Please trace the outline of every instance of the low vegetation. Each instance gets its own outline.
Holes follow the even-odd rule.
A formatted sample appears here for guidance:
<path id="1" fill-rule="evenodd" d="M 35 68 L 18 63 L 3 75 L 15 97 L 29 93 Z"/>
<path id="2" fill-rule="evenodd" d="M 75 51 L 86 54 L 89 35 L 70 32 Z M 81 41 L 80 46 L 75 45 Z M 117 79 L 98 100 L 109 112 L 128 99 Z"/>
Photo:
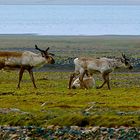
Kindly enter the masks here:
<path id="1" fill-rule="evenodd" d="M 16 89 L 18 79 L 18 75 L 16 71 L 12 72 L 8 72 L 2 71 L 0 78 L 0 125 L 35 125 L 44 127 L 48 125 L 64 125 L 68 126 L 72 125 L 85 126 L 122 126 L 120 125 L 129 126 L 140 126 L 140 101 L 139 103 L 140 95 L 139 91 L 140 87 L 140 73 L 115 73 L 111 75 L 111 85 L 112 89 L 108 90 L 106 86 L 102 89 L 96 89 L 84 90 L 80 89 L 72 90 L 67 89 L 68 85 L 69 72 L 35 72 L 35 76 L 36 82 L 38 89 L 34 89 L 30 80 L 28 73 L 24 73 L 21 89 Z M 102 83 L 100 76 L 95 76 L 97 85 Z"/>

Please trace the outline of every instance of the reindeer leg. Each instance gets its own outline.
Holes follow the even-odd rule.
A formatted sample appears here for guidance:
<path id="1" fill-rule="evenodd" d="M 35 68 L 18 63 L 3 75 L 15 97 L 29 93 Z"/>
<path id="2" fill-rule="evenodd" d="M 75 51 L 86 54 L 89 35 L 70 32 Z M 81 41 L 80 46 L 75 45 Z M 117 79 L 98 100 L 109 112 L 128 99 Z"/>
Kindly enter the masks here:
<path id="1" fill-rule="evenodd" d="M 19 74 L 19 80 L 17 88 L 20 88 L 20 83 L 22 79 L 23 74 L 25 69 L 24 67 L 21 67 Z"/>
<path id="2" fill-rule="evenodd" d="M 35 89 L 36 87 L 37 89 L 35 82 L 35 80 L 33 74 L 32 67 L 31 67 L 27 69 L 30 75 L 30 77 L 33 83 Z"/>
<path id="3" fill-rule="evenodd" d="M 76 75 L 77 74 L 73 73 L 70 75 L 69 85 L 69 89 L 71 89 L 71 87 L 73 79 Z"/>
<path id="4" fill-rule="evenodd" d="M 83 79 L 85 74 L 87 74 L 87 70 L 85 70 L 81 75 L 79 78 L 80 82 L 80 84 L 81 88 L 85 88 L 88 89 L 86 85 L 84 84 Z"/>
<path id="5" fill-rule="evenodd" d="M 110 90 L 110 86 L 109 79 L 109 72 L 106 76 L 107 84 L 109 90 Z"/>
<path id="6" fill-rule="evenodd" d="M 100 86 L 96 88 L 98 89 L 102 88 L 107 82 L 108 89 L 110 89 L 109 78 L 109 73 L 103 73 L 103 75 L 102 75 L 104 80 L 103 84 Z"/>
<path id="7" fill-rule="evenodd" d="M 106 77 L 106 73 L 103 73 L 102 76 L 104 80 L 103 84 L 100 86 L 95 88 L 99 89 L 103 87 L 106 83 L 107 82 Z"/>

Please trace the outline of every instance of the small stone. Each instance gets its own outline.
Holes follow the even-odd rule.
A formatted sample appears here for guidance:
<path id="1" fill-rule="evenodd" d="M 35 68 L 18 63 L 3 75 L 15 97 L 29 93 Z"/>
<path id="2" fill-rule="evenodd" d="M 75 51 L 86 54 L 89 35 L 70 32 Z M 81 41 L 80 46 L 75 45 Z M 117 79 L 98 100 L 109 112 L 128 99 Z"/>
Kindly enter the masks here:
<path id="1" fill-rule="evenodd" d="M 18 138 L 19 136 L 16 134 L 10 134 L 10 139 L 13 140 Z"/>
<path id="2" fill-rule="evenodd" d="M 55 126 L 54 125 L 51 125 L 47 126 L 47 129 L 54 129 Z"/>
<path id="3" fill-rule="evenodd" d="M 21 112 L 20 109 L 14 108 L 10 108 L 11 112 Z"/>
<path id="4" fill-rule="evenodd" d="M 98 127 L 93 127 L 92 130 L 92 132 L 97 132 L 95 131 L 99 130 L 100 127 L 96 126 Z"/>
<path id="5" fill-rule="evenodd" d="M 107 128 L 105 127 L 101 127 L 100 130 L 103 131 L 107 131 Z"/>
<path id="6" fill-rule="evenodd" d="M 75 130 L 79 130 L 79 127 L 77 126 L 71 126 L 70 128 Z"/>

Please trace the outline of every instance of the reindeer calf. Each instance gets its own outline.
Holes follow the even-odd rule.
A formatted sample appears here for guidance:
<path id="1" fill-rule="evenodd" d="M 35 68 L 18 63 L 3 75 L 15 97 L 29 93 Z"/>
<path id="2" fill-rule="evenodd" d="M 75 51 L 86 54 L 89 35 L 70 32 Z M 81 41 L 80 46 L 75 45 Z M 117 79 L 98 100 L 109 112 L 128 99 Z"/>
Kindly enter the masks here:
<path id="1" fill-rule="evenodd" d="M 91 76 L 87 76 L 83 78 L 83 82 L 87 89 L 93 88 L 95 85 L 95 81 L 93 77 Z M 72 84 L 72 89 L 83 88 L 81 86 L 79 77 L 77 78 L 76 78 Z"/>

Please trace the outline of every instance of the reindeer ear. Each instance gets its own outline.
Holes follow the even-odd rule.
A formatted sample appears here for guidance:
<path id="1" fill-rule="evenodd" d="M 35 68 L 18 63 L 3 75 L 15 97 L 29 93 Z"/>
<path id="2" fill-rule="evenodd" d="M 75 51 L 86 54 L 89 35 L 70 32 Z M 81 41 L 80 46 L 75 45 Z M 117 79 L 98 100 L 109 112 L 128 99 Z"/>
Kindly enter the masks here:
<path id="1" fill-rule="evenodd" d="M 49 53 L 50 55 L 55 56 L 55 54 L 51 53 Z"/>
<path id="2" fill-rule="evenodd" d="M 47 52 L 50 48 L 48 47 L 45 51 Z"/>
<path id="3" fill-rule="evenodd" d="M 125 58 L 124 52 L 123 54 L 122 52 L 122 57 Z"/>
<path id="4" fill-rule="evenodd" d="M 125 57 L 127 56 L 123 53 L 122 52 L 122 56 L 126 61 L 130 61 L 130 59 Z"/>

